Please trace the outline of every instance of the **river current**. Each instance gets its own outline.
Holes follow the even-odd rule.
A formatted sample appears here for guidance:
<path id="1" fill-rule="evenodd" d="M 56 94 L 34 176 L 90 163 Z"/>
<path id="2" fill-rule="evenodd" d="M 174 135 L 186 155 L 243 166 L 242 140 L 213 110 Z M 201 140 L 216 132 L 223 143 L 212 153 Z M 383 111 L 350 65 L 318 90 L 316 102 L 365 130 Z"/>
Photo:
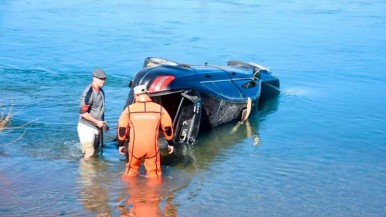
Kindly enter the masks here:
<path id="1" fill-rule="evenodd" d="M 96 1 L 0 0 L 0 104 L 2 111 L 12 113 L 11 128 L 0 133 L 0 216 L 120 216 L 134 209 L 147 211 L 149 216 L 315 216 L 386 216 L 386 61 L 386 2 L 381 0 L 369 1 L 360 0 L 314 1 L 287 0 L 283 1 L 220 0 L 198 1 L 154 0 L 136 1 Z M 253 112 L 246 124 L 231 123 L 221 126 L 204 135 L 192 146 L 180 148 L 177 154 L 163 158 L 164 180 L 163 184 L 147 182 L 143 177 L 129 184 L 121 180 L 125 160 L 119 155 L 114 141 L 115 131 L 106 132 L 103 157 L 91 162 L 83 162 L 76 129 L 80 94 L 91 81 L 91 72 L 96 67 L 104 68 L 108 75 L 106 86 L 106 117 L 111 129 L 115 128 L 129 90 L 128 83 L 142 67 L 144 59 L 152 56 L 161 57 L 189 64 L 203 64 L 222 65 L 231 59 L 257 63 L 268 67 L 281 80 L 281 94 Z"/>

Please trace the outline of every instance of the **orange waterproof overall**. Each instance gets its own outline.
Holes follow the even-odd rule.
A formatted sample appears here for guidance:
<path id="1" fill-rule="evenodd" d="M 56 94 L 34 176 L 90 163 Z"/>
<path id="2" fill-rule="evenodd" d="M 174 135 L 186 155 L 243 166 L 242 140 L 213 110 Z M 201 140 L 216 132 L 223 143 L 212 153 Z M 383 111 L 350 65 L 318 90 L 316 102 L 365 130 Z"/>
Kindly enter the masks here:
<path id="1" fill-rule="evenodd" d="M 173 138 L 173 131 L 171 118 L 167 111 L 161 106 L 153 102 L 148 95 L 144 94 L 136 96 L 136 102 L 133 104 L 126 107 L 119 118 L 118 129 L 118 136 L 119 144 L 122 144 L 129 137 L 129 142 L 127 150 L 127 161 L 125 173 L 125 176 L 137 176 L 139 173 L 139 168 L 142 160 L 144 160 L 145 168 L 147 172 L 147 177 L 152 178 L 159 177 L 162 175 L 160 163 L 160 157 L 158 141 L 159 127 L 163 130 L 165 138 L 170 142 Z"/>

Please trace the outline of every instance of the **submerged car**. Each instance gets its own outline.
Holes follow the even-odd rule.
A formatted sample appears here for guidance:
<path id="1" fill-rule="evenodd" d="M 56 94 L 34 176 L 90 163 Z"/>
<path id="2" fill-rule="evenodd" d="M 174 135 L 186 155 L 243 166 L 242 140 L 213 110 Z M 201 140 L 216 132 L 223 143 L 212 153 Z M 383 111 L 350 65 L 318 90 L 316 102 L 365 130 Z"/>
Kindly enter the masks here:
<path id="1" fill-rule="evenodd" d="M 199 65 L 190 65 L 156 57 L 147 57 L 144 62 L 143 69 L 139 71 L 129 85 L 131 89 L 127 98 L 125 107 L 133 103 L 134 99 L 133 88 L 138 85 L 146 85 L 150 96 L 154 102 L 158 103 L 166 109 L 172 118 L 175 134 L 174 143 L 179 144 L 193 144 L 196 140 L 199 134 L 222 124 L 234 121 L 243 121 L 247 120 L 252 109 L 258 108 L 260 103 L 273 97 L 280 93 L 280 83 L 278 78 L 274 76 L 267 68 L 255 63 L 249 63 L 233 60 L 228 61 L 227 65 L 221 66 L 215 66 L 207 64 Z"/>

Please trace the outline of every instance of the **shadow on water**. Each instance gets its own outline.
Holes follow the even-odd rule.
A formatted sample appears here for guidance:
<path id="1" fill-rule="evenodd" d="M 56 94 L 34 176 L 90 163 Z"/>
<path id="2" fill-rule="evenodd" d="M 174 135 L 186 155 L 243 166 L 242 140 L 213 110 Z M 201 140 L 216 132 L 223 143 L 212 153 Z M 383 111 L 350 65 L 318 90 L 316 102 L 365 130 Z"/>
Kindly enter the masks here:
<path id="1" fill-rule="evenodd" d="M 249 119 L 245 123 L 238 122 L 234 122 L 219 126 L 206 133 L 202 134 L 198 139 L 196 143 L 190 146 L 188 145 L 178 147 L 173 155 L 168 156 L 165 150 L 162 155 L 163 157 L 162 161 L 164 165 L 173 166 L 173 167 L 182 168 L 187 171 L 194 172 L 204 169 L 222 152 L 226 151 L 236 144 L 245 141 L 259 147 L 260 141 L 259 129 L 261 122 L 263 122 L 268 115 L 277 111 L 279 104 L 280 95 L 260 104 L 258 110 L 252 113 Z"/>
<path id="2" fill-rule="evenodd" d="M 186 179 L 184 184 L 180 181 L 174 181 L 169 178 L 174 174 L 169 172 L 169 177 L 161 179 L 148 179 L 143 176 L 132 178 L 121 178 L 123 167 L 114 168 L 116 164 L 110 164 L 101 158 L 88 160 L 81 160 L 79 166 L 79 176 L 78 181 L 80 189 L 79 194 L 80 201 L 87 214 L 99 216 L 144 216 L 148 217 L 157 216 L 177 216 L 177 211 L 174 202 L 174 192 L 177 192 L 176 186 L 182 188 L 187 185 Z"/>
<path id="3" fill-rule="evenodd" d="M 111 213 L 111 209 L 109 204 L 110 198 L 109 190 L 108 188 L 112 183 L 114 179 L 110 175 L 105 173 L 109 170 L 109 165 L 101 159 L 95 159 L 86 161 L 82 159 L 80 162 L 80 169 L 78 183 L 79 181 L 80 190 L 79 195 L 80 201 L 85 209 L 91 213 L 95 213 L 99 216 L 107 216 Z"/>
<path id="4" fill-rule="evenodd" d="M 167 184 L 160 179 L 129 178 L 124 181 L 127 187 L 125 192 L 127 196 L 123 201 L 118 208 L 121 216 L 142 216 L 146 217 L 159 216 L 177 216 L 177 210 L 175 205 L 173 204 L 174 194 L 173 192 L 167 192 Z"/>

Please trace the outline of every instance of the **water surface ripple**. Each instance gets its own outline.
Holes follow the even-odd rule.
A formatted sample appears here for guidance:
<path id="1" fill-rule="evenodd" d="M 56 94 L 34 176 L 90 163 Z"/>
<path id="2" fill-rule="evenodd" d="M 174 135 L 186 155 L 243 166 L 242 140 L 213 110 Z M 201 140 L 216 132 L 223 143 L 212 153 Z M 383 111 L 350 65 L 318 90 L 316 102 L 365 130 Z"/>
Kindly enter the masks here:
<path id="1" fill-rule="evenodd" d="M 386 101 L 384 97 L 386 77 L 386 22 L 386 1 L 343 0 L 333 1 L 319 0 L 307 2 L 298 0 L 274 2 L 268 1 L 233 0 L 185 1 L 168 0 L 164 1 L 52 1 L 38 0 L 32 1 L 6 0 L 0 2 L 0 107 L 6 111 L 12 106 L 13 115 L 11 127 L 25 126 L 0 134 L 0 216 L 119 216 L 128 212 L 135 206 L 173 216 L 386 216 Z M 163 157 L 164 181 L 161 185 L 149 185 L 142 176 L 134 183 L 126 183 L 120 179 L 125 161 L 118 153 L 114 142 L 115 132 L 106 133 L 103 157 L 90 162 L 80 161 L 81 153 L 76 130 L 79 97 L 85 86 L 91 82 L 91 70 L 96 67 L 104 67 L 109 77 L 105 88 L 107 120 L 114 130 L 128 92 L 127 84 L 141 68 L 145 57 L 158 56 L 184 63 L 221 65 L 232 59 L 258 63 L 268 67 L 281 79 L 282 94 L 252 113 L 247 124 L 232 123 L 219 127 L 199 138 L 194 146 L 180 147 L 175 155 Z"/>

